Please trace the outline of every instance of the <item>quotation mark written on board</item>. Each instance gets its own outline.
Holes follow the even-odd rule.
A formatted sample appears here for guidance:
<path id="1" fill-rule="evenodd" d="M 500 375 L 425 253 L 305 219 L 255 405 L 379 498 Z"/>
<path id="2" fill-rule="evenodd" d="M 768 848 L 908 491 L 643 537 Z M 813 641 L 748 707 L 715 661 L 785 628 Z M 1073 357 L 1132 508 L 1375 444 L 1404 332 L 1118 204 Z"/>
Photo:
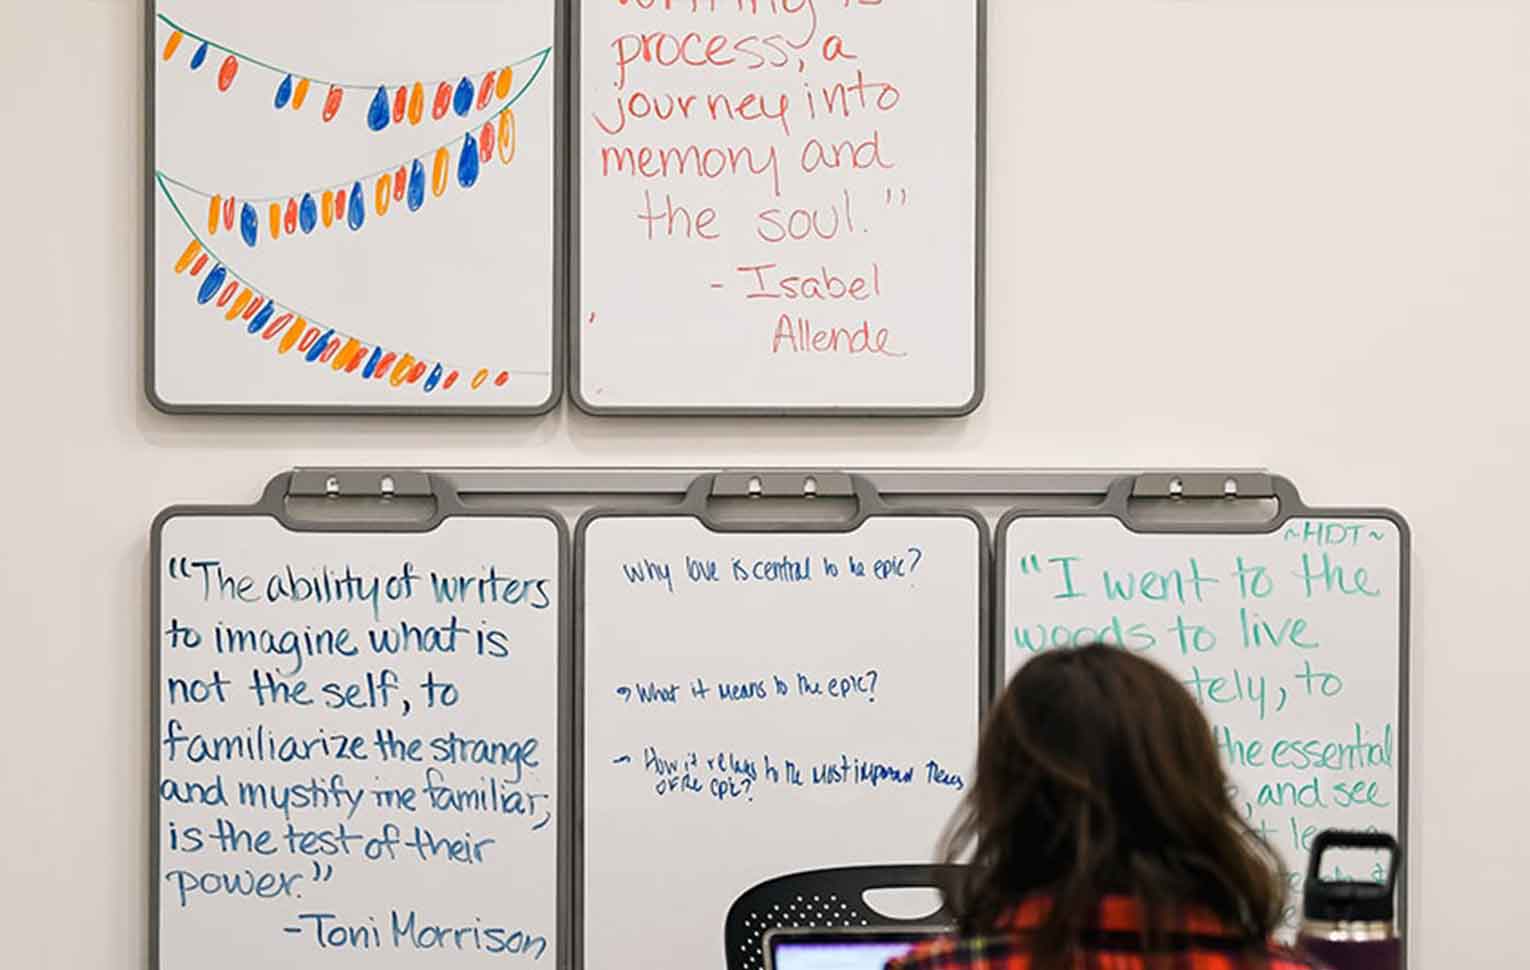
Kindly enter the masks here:
<path id="1" fill-rule="evenodd" d="M 885 193 L 884 200 L 886 206 L 890 207 L 897 206 L 902 207 L 908 205 L 908 191 L 906 188 L 898 189 L 888 188 Z"/>
<path id="2" fill-rule="evenodd" d="M 191 578 L 191 563 L 188 556 L 171 557 L 167 564 L 168 574 L 172 579 L 184 579 Z"/>
<path id="3" fill-rule="evenodd" d="M 313 861 L 314 873 L 313 883 L 320 883 L 327 882 L 332 878 L 334 871 L 333 865 L 325 864 L 321 867 L 319 862 Z M 303 933 L 302 927 L 282 927 L 285 933 L 294 935 Z M 294 894 L 297 898 L 301 898 L 303 894 L 299 892 Z"/>
<path id="4" fill-rule="evenodd" d="M 1040 574 L 1042 570 L 1041 561 L 1038 555 L 1032 554 L 1019 557 L 1019 567 L 1021 574 L 1027 576 Z"/>

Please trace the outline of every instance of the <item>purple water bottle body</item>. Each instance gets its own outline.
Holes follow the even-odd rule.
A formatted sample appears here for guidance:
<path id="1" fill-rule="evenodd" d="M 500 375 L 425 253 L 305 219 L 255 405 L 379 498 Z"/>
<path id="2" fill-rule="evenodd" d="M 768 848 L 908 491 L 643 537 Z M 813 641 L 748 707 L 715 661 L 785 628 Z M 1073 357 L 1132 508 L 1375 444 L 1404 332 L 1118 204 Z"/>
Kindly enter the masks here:
<path id="1" fill-rule="evenodd" d="M 1389 924 L 1341 924 L 1305 925 L 1297 942 L 1299 951 L 1320 966 L 1333 970 L 1400 970 L 1402 959 L 1402 945 Z"/>

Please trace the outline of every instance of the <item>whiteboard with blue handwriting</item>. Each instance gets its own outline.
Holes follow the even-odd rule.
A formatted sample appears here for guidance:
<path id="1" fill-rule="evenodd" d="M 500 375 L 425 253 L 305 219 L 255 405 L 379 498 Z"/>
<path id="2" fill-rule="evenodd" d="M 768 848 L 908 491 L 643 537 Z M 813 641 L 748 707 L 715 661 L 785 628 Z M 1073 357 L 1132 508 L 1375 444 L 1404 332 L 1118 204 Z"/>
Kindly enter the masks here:
<path id="1" fill-rule="evenodd" d="M 686 516 L 597 516 L 581 524 L 581 830 L 576 836 L 576 892 L 581 894 L 581 964 L 590 969 L 630 965 L 634 946 L 658 947 L 667 966 L 691 970 L 722 966 L 725 915 L 732 901 L 756 883 L 785 873 L 830 866 L 930 861 L 941 829 L 963 794 L 975 749 L 987 666 L 985 524 L 962 515 L 874 515 L 850 533 L 725 533 Z"/>
<path id="2" fill-rule="evenodd" d="M 150 7 L 151 161 L 148 189 L 151 218 L 148 395 L 162 409 L 177 411 L 270 410 L 533 412 L 551 408 L 561 392 L 559 302 L 559 0 L 485 0 L 450 5 L 422 0 L 375 0 L 366 4 L 277 0 L 246 4 L 193 0 L 156 0 Z"/>
<path id="3" fill-rule="evenodd" d="M 560 966 L 562 800 L 559 744 L 563 541 L 561 523 L 542 517 L 457 516 L 422 534 L 294 533 L 268 515 L 170 514 L 157 533 L 153 827 L 155 970 L 244 969 L 292 966 L 405 969 L 512 960 Z"/>
<path id="4" fill-rule="evenodd" d="M 1324 514 L 1287 520 L 1271 533 L 1140 533 L 1110 515 L 1009 517 L 998 528 L 1002 594 L 1000 631 L 1006 676 L 1044 650 L 1103 640 L 1166 665 L 1196 698 L 1211 723 L 1234 786 L 1232 797 L 1246 819 L 1277 850 L 1290 872 L 1287 923 L 1299 917 L 1301 883 L 1312 839 L 1321 829 L 1374 827 L 1404 837 L 1407 793 L 1406 528 L 1393 516 Z M 1333 873 L 1373 878 L 1368 870 Z"/>
<path id="5" fill-rule="evenodd" d="M 920 2 L 622 3 L 580 0 L 573 133 L 577 141 L 573 394 L 580 406 L 597 413 L 967 413 L 982 396 L 983 0 Z"/>

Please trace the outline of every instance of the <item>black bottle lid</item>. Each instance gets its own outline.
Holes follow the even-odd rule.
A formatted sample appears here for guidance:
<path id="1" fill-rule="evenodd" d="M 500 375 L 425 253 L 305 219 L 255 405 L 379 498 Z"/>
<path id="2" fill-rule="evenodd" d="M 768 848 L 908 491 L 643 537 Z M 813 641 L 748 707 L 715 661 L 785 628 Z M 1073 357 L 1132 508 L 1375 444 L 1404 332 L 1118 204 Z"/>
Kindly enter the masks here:
<path id="1" fill-rule="evenodd" d="M 1317 836 L 1312 846 L 1304 888 L 1304 917 L 1307 921 L 1326 922 L 1393 922 L 1395 915 L 1395 887 L 1401 855 L 1397 840 L 1387 833 L 1327 830 Z M 1384 882 L 1348 880 L 1323 880 L 1320 875 L 1321 858 L 1325 852 L 1337 848 L 1377 849 L 1387 851 L 1390 856 L 1387 878 Z"/>

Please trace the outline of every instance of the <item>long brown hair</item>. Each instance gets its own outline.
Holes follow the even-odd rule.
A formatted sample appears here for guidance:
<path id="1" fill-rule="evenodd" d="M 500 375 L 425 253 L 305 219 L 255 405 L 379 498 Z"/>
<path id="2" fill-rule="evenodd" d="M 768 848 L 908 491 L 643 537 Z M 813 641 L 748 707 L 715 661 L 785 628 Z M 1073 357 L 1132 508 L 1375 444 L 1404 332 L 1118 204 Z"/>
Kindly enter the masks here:
<path id="1" fill-rule="evenodd" d="M 1237 932 L 1251 955 L 1261 948 L 1282 919 L 1283 883 L 1278 857 L 1242 820 L 1228 796 L 1228 783 L 1210 727 L 1186 689 L 1161 667 L 1121 648 L 1094 645 L 1043 653 L 1022 665 L 987 718 L 982 731 L 974 782 L 945 837 L 946 861 L 965 864 L 947 896 L 965 934 L 993 932 L 1011 906 L 1030 894 L 1046 894 L 1052 906 L 1031 940 L 1034 970 L 1063 970 L 1070 967 L 1103 896 L 1120 893 L 1136 899 L 1146 919 L 1143 943 L 1149 951 L 1160 949 L 1188 905 L 1207 907 Z"/>

